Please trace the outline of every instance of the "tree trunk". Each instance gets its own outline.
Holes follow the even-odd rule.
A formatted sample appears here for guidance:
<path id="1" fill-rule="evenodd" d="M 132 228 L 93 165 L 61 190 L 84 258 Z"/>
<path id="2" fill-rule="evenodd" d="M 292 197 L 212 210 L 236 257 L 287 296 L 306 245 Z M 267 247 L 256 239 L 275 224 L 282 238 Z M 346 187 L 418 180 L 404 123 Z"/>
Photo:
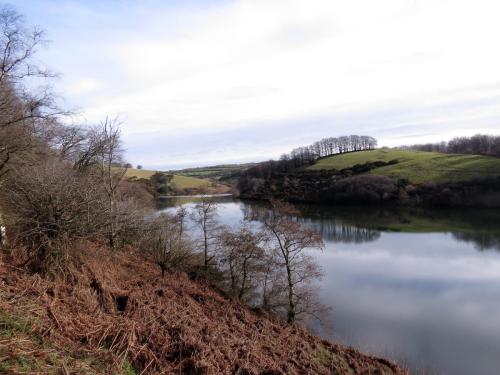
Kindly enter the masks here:
<path id="1" fill-rule="evenodd" d="M 293 286 L 291 270 L 287 259 L 286 268 L 287 272 L 288 288 L 288 300 L 289 304 L 287 314 L 287 322 L 292 324 L 295 320 L 295 316 L 296 314 L 295 309 L 295 305 L 293 297 Z"/>
<path id="2" fill-rule="evenodd" d="M 243 297 L 245 293 L 247 277 L 247 260 L 246 257 L 243 263 L 243 271 L 241 287 L 239 293 L 238 298 L 241 300 Z"/>
<path id="3" fill-rule="evenodd" d="M 204 265 L 205 269 L 208 269 L 208 248 L 207 231 L 206 227 L 205 225 L 203 230 L 204 234 Z"/>

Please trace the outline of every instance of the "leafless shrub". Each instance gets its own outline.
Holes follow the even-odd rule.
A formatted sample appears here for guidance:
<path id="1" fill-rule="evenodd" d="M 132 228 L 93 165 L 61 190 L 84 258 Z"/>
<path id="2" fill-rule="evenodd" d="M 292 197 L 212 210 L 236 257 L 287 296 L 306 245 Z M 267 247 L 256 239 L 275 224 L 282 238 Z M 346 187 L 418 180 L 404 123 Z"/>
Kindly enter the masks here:
<path id="1" fill-rule="evenodd" d="M 57 160 L 51 160 L 38 165 L 21 168 L 12 173 L 4 188 L 1 204 L 2 209 L 9 219 L 9 224 L 16 228 L 18 241 L 28 246 L 31 253 L 39 259 L 45 258 L 51 249 L 65 241 L 92 236 L 99 232 L 102 225 L 99 213 L 104 198 L 94 180 L 89 176 L 77 173 L 66 164 Z"/>
<path id="2" fill-rule="evenodd" d="M 155 262 L 160 268 L 163 278 L 167 270 L 177 270 L 181 269 L 185 266 L 192 256 L 192 243 L 189 237 L 183 233 L 184 221 L 182 208 L 176 215 L 164 213 L 148 223 L 142 237 L 142 245 L 152 256 Z"/>

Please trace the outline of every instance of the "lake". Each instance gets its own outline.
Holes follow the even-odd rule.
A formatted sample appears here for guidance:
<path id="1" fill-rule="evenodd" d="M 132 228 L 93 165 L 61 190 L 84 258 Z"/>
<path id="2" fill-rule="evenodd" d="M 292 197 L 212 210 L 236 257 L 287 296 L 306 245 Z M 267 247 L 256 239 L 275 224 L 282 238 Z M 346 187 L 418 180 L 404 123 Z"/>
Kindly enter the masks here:
<path id="1" fill-rule="evenodd" d="M 357 348 L 365 352 L 393 359 L 416 373 L 466 375 L 491 375 L 500 373 L 500 210 L 440 210 L 400 208 L 326 207 L 311 205 L 299 205 L 302 215 L 297 219 L 321 233 L 326 245 L 324 251 L 313 252 L 324 273 L 318 293 L 323 304 L 332 308 L 328 315 L 334 327 L 330 330 L 315 327 L 319 335 Z M 254 203 L 238 201 L 230 197 L 219 197 L 219 219 L 224 224 L 237 225 Z M 194 204 L 191 198 L 164 200 L 165 207 Z"/>

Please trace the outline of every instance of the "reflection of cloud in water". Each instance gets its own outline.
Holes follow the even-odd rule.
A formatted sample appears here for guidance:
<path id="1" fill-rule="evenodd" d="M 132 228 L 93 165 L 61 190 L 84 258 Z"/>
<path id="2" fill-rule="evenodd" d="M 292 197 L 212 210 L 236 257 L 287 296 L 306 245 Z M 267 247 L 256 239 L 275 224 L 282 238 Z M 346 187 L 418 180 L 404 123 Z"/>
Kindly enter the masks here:
<path id="1" fill-rule="evenodd" d="M 428 368 L 455 375 L 487 375 L 496 373 L 500 362 L 498 355 L 500 348 L 500 325 L 497 320 L 500 315 L 500 258 L 497 253 L 480 253 L 472 250 L 469 244 L 456 242 L 451 235 L 440 233 L 429 234 L 383 233 L 377 242 L 357 244 L 329 243 L 325 252 L 318 254 L 318 260 L 322 265 L 325 272 L 321 300 L 333 307 L 334 337 L 373 353 L 392 357 L 410 364 L 412 368 Z"/>
<path id="2" fill-rule="evenodd" d="M 326 208 L 311 205 L 304 208 L 304 218 L 296 218 L 321 233 L 327 245 L 324 252 L 312 252 L 325 273 L 319 289 L 321 302 L 332 307 L 333 337 L 368 352 L 402 361 L 418 374 L 417 369 L 428 369 L 430 374 L 476 375 L 496 375 L 500 366 L 500 251 L 481 252 L 476 249 L 499 249 L 498 219 L 500 215 L 495 212 L 418 210 L 385 210 Z M 222 201 L 219 219 L 225 224 L 237 224 L 251 209 L 252 203 Z M 406 229 L 423 231 L 409 234 Z M 320 332 L 323 336 L 328 337 L 329 332 Z"/>

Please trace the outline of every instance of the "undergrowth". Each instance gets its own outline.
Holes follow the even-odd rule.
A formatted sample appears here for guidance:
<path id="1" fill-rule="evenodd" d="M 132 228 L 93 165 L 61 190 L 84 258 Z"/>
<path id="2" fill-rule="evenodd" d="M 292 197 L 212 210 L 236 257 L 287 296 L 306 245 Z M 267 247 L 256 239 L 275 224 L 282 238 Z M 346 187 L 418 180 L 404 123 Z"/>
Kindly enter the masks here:
<path id="1" fill-rule="evenodd" d="M 0 374 L 84 374 L 135 375 L 172 374 L 321 374 L 359 374 L 404 375 L 408 373 L 389 361 L 361 354 L 355 350 L 321 340 L 297 325 L 291 325 L 266 313 L 254 311 L 214 289 L 204 280 L 192 280 L 186 273 L 170 273 L 161 278 L 157 265 L 144 260 L 143 254 L 132 248 L 112 252 L 91 242 L 74 245 L 71 261 L 58 275 L 40 276 L 4 262 L 0 253 Z"/>

